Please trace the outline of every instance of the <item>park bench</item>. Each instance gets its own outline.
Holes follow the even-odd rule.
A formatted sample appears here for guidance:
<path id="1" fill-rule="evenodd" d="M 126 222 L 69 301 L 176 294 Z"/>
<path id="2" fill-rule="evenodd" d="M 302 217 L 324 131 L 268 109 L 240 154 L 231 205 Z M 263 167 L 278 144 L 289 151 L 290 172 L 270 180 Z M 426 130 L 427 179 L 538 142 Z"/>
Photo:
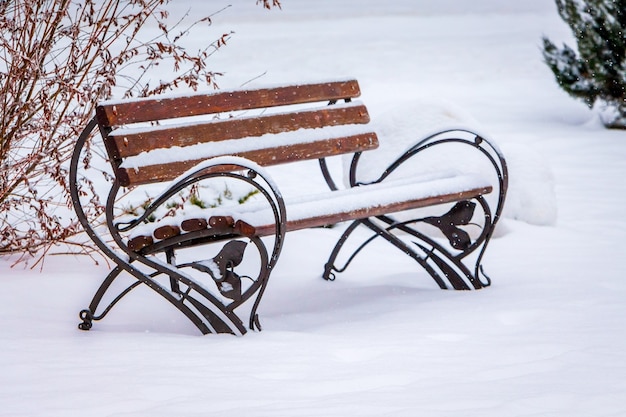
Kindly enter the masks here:
<path id="1" fill-rule="evenodd" d="M 423 138 L 386 165 L 373 181 L 361 181 L 358 170 L 360 157 L 378 148 L 378 137 L 369 124 L 370 119 L 365 105 L 355 99 L 361 94 L 356 80 L 335 81 L 245 90 L 100 102 L 92 119 L 78 138 L 70 167 L 70 183 L 74 208 L 87 234 L 115 266 L 97 290 L 88 308 L 80 312 L 80 329 L 87 330 L 135 287 L 145 284 L 182 312 L 203 333 L 245 334 L 247 328 L 260 330 L 257 308 L 282 249 L 287 232 L 348 222 L 322 270 L 324 279 L 332 280 L 376 237 L 382 237 L 418 263 L 442 289 L 479 289 L 491 284 L 480 264 L 502 210 L 507 188 L 507 167 L 499 151 L 485 137 L 463 129 L 441 131 Z M 411 164 L 415 157 L 433 147 L 459 145 L 486 160 L 490 173 L 435 170 L 417 175 L 396 175 L 400 168 Z M 191 204 L 175 210 L 168 202 L 183 195 L 191 196 L 203 183 L 216 180 L 235 182 L 251 189 L 255 197 L 244 203 L 203 207 Z M 271 165 L 292 163 L 294 175 L 298 175 L 300 167 L 306 160 L 318 160 L 328 191 L 310 191 L 305 183 L 301 195 L 284 196 L 271 175 Z M 353 154 L 346 164 L 344 185 L 335 180 L 329 157 Z M 154 194 L 137 209 L 125 207 L 120 201 L 138 190 L 148 190 Z M 103 141 L 110 175 L 102 175 L 94 160 L 97 138 Z M 367 239 L 353 232 L 362 225 L 373 233 Z M 105 188 L 104 198 L 94 198 L 96 184 Z M 358 235 L 359 245 L 348 248 L 349 237 Z M 102 205 L 100 220 L 92 216 Z M 255 271 L 250 274 L 239 270 L 245 267 Z M 450 153 L 450 159 L 462 157 L 457 153 Z M 247 327 L 241 318 L 248 314 Z M 339 265 L 340 252 L 345 261 Z"/>

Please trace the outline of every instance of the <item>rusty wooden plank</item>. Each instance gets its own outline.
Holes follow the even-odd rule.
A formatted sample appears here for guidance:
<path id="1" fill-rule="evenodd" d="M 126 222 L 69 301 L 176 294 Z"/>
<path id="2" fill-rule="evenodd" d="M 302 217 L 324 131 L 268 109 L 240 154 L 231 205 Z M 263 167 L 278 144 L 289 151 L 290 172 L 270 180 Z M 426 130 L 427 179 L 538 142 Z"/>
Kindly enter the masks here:
<path id="1" fill-rule="evenodd" d="M 123 158 L 140 154 L 141 152 L 164 148 L 181 147 L 203 143 L 249 137 L 257 137 L 267 134 L 275 134 L 303 129 L 309 129 L 352 124 L 367 124 L 370 119 L 366 108 L 363 104 L 352 106 L 329 106 L 323 109 L 311 110 L 262 116 L 251 118 L 236 118 L 218 121 L 210 121 L 187 125 L 179 125 L 175 127 L 161 127 L 135 133 L 126 133 L 123 128 L 117 133 L 112 134 L 105 138 L 110 155 L 115 159 Z"/>
<path id="2" fill-rule="evenodd" d="M 378 146 L 378 140 L 374 131 L 355 135 L 287 146 L 243 152 L 233 155 L 249 159 L 263 166 L 275 165 L 309 159 L 315 159 L 348 153 L 373 149 Z M 137 168 L 118 168 L 116 175 L 121 185 L 126 187 L 172 180 L 204 160 L 198 159 L 165 164 L 145 166 Z M 232 167 L 215 168 L 213 172 L 233 171 Z"/>
<path id="3" fill-rule="evenodd" d="M 188 96 L 172 97 L 159 97 L 116 102 L 104 103 L 96 107 L 96 115 L 100 126 L 116 126 L 133 123 L 162 120 L 173 118 L 184 117 L 287 105 L 354 98 L 360 96 L 360 89 L 356 79 L 336 82 L 318 83 L 240 91 L 225 91 L 212 94 L 196 94 Z"/>

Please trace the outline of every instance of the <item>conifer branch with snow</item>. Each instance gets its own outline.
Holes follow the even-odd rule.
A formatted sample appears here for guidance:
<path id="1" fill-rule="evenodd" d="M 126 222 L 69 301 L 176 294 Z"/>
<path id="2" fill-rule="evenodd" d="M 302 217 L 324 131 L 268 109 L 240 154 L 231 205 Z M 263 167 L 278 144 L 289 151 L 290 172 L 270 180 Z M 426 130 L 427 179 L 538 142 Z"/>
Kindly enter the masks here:
<path id="1" fill-rule="evenodd" d="M 581 99 L 591 108 L 596 107 L 599 111 L 603 122 L 607 127 L 626 129 L 626 0 L 555 0 L 561 17 L 570 27 L 577 43 L 576 50 L 565 43 L 561 49 L 546 37 L 543 38 L 543 55 L 546 63 L 553 72 L 560 87 L 574 98 Z"/>

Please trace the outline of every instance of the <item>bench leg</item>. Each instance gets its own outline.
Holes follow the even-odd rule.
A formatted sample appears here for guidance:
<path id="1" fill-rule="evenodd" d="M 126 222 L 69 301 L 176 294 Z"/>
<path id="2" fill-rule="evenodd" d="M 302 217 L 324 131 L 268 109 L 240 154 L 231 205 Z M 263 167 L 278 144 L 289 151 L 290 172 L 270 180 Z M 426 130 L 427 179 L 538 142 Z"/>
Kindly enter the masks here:
<path id="1" fill-rule="evenodd" d="M 210 261 L 213 267 L 209 267 L 206 260 L 190 262 L 174 266 L 179 269 L 189 268 L 205 274 L 209 280 L 214 282 L 223 298 L 229 299 L 227 302 L 219 301 L 208 291 L 204 287 L 197 285 L 195 281 L 185 281 L 184 285 L 198 293 L 205 299 L 218 307 L 232 320 L 240 324 L 241 322 L 234 312 L 237 308 L 256 295 L 256 298 L 251 307 L 249 322 L 249 330 L 261 330 L 259 319 L 256 312 L 269 279 L 273 264 L 270 260 L 265 245 L 259 237 L 251 236 L 249 241 L 257 248 L 260 259 L 260 265 L 259 272 L 256 278 L 247 277 L 252 283 L 245 289 L 242 283 L 242 277 L 234 270 L 242 260 L 246 243 L 239 240 L 233 240 L 226 243 L 218 255 Z M 216 276 L 216 268 L 221 270 L 220 276 Z M 240 325 L 243 334 L 246 330 Z M 187 297 L 188 290 L 184 296 Z"/>
<path id="2" fill-rule="evenodd" d="M 88 308 L 81 311 L 79 316 L 82 321 L 77 327 L 82 330 L 91 330 L 94 321 L 98 321 L 104 318 L 122 298 L 139 285 L 144 284 L 161 295 L 185 315 L 203 334 L 216 333 L 229 333 L 242 336 L 246 331 L 237 316 L 232 313 L 222 311 L 218 308 L 211 308 L 207 306 L 207 301 L 199 301 L 196 296 L 190 296 L 189 291 L 185 294 L 177 294 L 163 287 L 155 278 L 163 273 L 157 272 L 149 276 L 142 273 L 129 264 L 126 268 L 118 266 L 113 269 L 97 290 Z M 98 310 L 106 293 L 110 293 L 112 284 L 123 272 L 127 272 L 138 279 L 114 295 L 110 295 L 114 299 L 98 314 Z"/>
<path id="3" fill-rule="evenodd" d="M 172 274 L 169 277 L 169 284 L 172 292 L 180 295 L 182 304 L 186 301 L 195 309 L 200 313 L 202 317 L 206 318 L 210 324 L 210 333 L 218 333 L 245 334 L 246 331 L 238 317 L 230 311 L 224 310 L 218 300 L 212 297 L 207 297 L 206 294 L 202 294 L 202 297 L 192 297 L 190 294 L 192 288 L 188 288 L 185 292 L 181 289 L 181 285 L 176 276 Z M 168 266 L 169 265 L 177 269 L 175 252 L 173 248 L 169 248 L 165 252 Z M 224 320 L 205 305 L 207 302 L 216 306 L 230 321 L 231 325 L 224 323 Z M 232 331 L 232 325 L 236 325 L 237 332 Z"/>
<path id="4" fill-rule="evenodd" d="M 404 242 L 386 229 L 378 226 L 368 219 L 354 221 L 346 230 L 336 244 L 325 266 L 323 278 L 327 280 L 333 281 L 336 277 L 335 273 L 340 273 L 345 271 L 357 255 L 372 241 L 377 237 L 382 237 L 396 247 L 416 261 L 429 272 L 440 288 L 446 289 L 447 287 L 444 281 L 418 253 Z M 353 232 L 359 225 L 363 225 L 376 233 L 358 246 L 341 267 L 336 265 L 337 259 L 345 243 Z"/>
<path id="5" fill-rule="evenodd" d="M 388 216 L 378 216 L 376 222 L 372 219 L 365 219 L 357 220 L 351 223 L 339 239 L 334 248 L 325 267 L 323 275 L 324 279 L 335 280 L 335 272 L 344 272 L 356 256 L 372 241 L 377 237 L 381 237 L 410 257 L 423 267 L 434 280 L 441 289 L 451 289 L 460 290 L 479 289 L 490 285 L 491 281 L 483 272 L 480 264 L 482 256 L 493 230 L 493 225 L 490 221 L 491 215 L 485 201 L 479 198 L 481 206 L 485 212 L 485 223 L 482 233 L 475 241 L 471 242 L 468 234 L 451 222 L 449 218 L 459 218 L 459 210 L 470 210 L 463 215 L 471 218 L 475 204 L 467 201 L 457 203 L 449 212 L 439 217 L 429 217 L 411 220 L 406 222 L 397 222 Z M 375 233 L 359 245 L 347 259 L 344 265 L 340 267 L 336 265 L 338 256 L 348 239 L 359 225 L 366 227 Z M 444 234 L 448 237 L 450 248 L 419 231 L 410 225 L 419 222 L 433 224 L 445 230 Z M 411 244 L 396 235 L 395 230 L 411 236 Z M 475 253 L 473 259 L 469 260 L 470 253 Z M 475 267 L 470 266 L 473 262 Z"/>
<path id="6" fill-rule="evenodd" d="M 355 229 L 362 223 L 359 219 L 351 223 L 341 236 L 333 249 L 329 258 L 325 265 L 324 270 L 323 277 L 325 280 L 334 281 L 336 277 L 335 272 L 341 273 L 347 268 L 356 255 L 369 241 L 367 241 L 358 248 L 348 259 L 343 267 L 337 267 L 335 264 L 338 256 L 343 246 Z"/>
<path id="7" fill-rule="evenodd" d="M 227 333 L 238 335 L 246 334 L 246 328 L 234 311 L 243 301 L 256 295 L 250 321 L 250 328 L 260 328 L 256 310 L 270 273 L 278 259 L 284 238 L 286 213 L 283 200 L 273 181 L 256 164 L 241 158 L 228 157 L 211 159 L 198 165 L 160 194 L 143 212 L 127 222 L 117 221 L 115 209 L 119 199 L 124 193 L 118 180 L 97 187 L 88 179 L 91 173 L 98 173 L 102 164 L 108 165 L 108 161 L 93 161 L 90 143 L 97 138 L 97 124 L 94 117 L 78 137 L 71 160 L 69 181 L 72 201 L 77 217 L 85 231 L 105 257 L 109 258 L 116 266 L 106 277 L 96 292 L 88 308 L 81 311 L 79 329 L 90 330 L 94 321 L 103 319 L 118 302 L 135 288 L 143 284 L 155 292 L 185 315 L 202 333 Z M 273 211 L 276 225 L 274 244 L 270 255 L 254 233 L 254 228 L 242 228 L 216 232 L 214 226 L 181 235 L 181 241 L 176 241 L 177 236 L 159 242 L 146 248 L 145 252 L 130 250 L 127 236 L 135 226 L 143 224 L 153 212 L 166 204 L 168 199 L 184 189 L 212 179 L 221 181 L 226 178 L 246 182 L 258 190 Z M 229 298 L 233 293 L 224 290 L 228 285 L 223 286 L 220 291 L 210 291 L 205 288 L 206 283 L 213 290 L 213 284 L 236 284 L 236 274 L 229 268 L 227 275 L 198 282 L 176 263 L 175 251 L 179 256 L 181 248 L 207 244 L 218 245 L 243 237 L 249 238 L 259 248 L 262 267 L 258 278 L 246 289 L 238 300 Z M 124 286 L 120 277 L 135 278 L 130 285 Z M 99 219 L 104 213 L 105 224 L 101 224 Z M 226 165 L 227 170 L 216 169 Z"/>
<path id="8" fill-rule="evenodd" d="M 249 329 L 254 330 L 261 330 L 259 319 L 256 312 L 271 272 L 278 258 L 281 242 L 275 242 L 278 246 L 273 248 L 272 256 L 269 256 L 267 248 L 262 240 L 256 236 L 245 237 L 258 251 L 259 268 L 257 277 L 245 277 L 250 280 L 250 285 L 241 285 L 244 277 L 238 275 L 236 268 L 243 260 L 245 248 L 250 244 L 238 239 L 230 240 L 212 241 L 212 247 L 224 243 L 218 254 L 214 258 L 177 264 L 175 250 L 181 242 L 177 241 L 163 250 L 167 262 L 162 262 L 153 254 L 129 253 L 133 259 L 155 271 L 152 275 L 141 274 L 129 264 L 124 264 L 115 275 L 124 270 L 135 276 L 139 281 L 133 287 L 142 282 L 157 292 L 187 316 L 203 334 L 214 333 L 227 333 L 235 335 L 242 335 L 248 332 L 235 310 L 247 301 L 255 297 L 250 310 Z M 97 317 L 90 313 L 98 306 L 90 306 L 90 310 L 81 311 L 81 318 L 84 323 L 102 318 L 104 314 Z M 201 236 L 203 231 L 199 231 L 196 235 L 189 233 L 185 237 Z M 81 324 L 81 329 L 88 330 L 91 324 Z M 125 291 L 116 298 L 115 303 L 129 291 Z M 102 294 L 109 287 L 110 283 L 102 286 Z M 195 271 L 195 277 L 187 272 Z M 218 291 L 210 290 L 214 285 Z"/>
<path id="9" fill-rule="evenodd" d="M 425 155 L 433 149 L 439 149 L 445 155 L 444 149 L 469 149 L 477 159 L 476 163 L 486 172 L 490 172 L 493 180 L 495 196 L 490 203 L 481 194 L 468 201 L 459 201 L 446 213 L 437 217 L 423 217 L 404 222 L 397 222 L 389 215 L 355 221 L 348 227 L 335 246 L 324 269 L 324 278 L 330 280 L 335 279 L 335 272 L 342 272 L 347 268 L 357 254 L 376 237 L 382 237 L 421 265 L 442 289 L 479 289 L 491 285 L 491 280 L 484 273 L 482 266 L 482 259 L 497 223 L 501 215 L 508 187 L 508 169 L 503 156 L 496 146 L 483 136 L 465 129 L 449 129 L 430 135 L 418 141 L 388 166 L 377 180 L 367 183 L 381 183 L 402 166 L 406 166 L 410 161 L 419 156 Z M 338 256 L 345 243 L 359 225 L 363 225 L 373 231 L 374 235 L 363 242 L 347 259 L 346 263 L 341 267 L 336 266 Z M 350 185 L 354 187 L 365 184 L 358 180 L 357 169 L 361 154 L 356 153 L 349 168 Z M 435 227 L 448 242 L 433 238 L 414 227 L 420 224 Z M 324 162 L 322 170 L 331 190 L 337 189 L 335 183 L 329 179 L 329 174 Z M 481 229 L 477 236 L 472 238 L 464 229 L 477 225 Z M 482 211 L 484 220 L 474 219 L 474 210 L 478 206 Z M 409 237 L 411 243 L 407 243 L 405 236 Z"/>
<path id="10" fill-rule="evenodd" d="M 126 294 L 140 284 L 140 281 L 136 281 L 121 292 L 113 300 L 100 314 L 96 314 L 101 301 L 113 282 L 124 270 L 117 265 L 104 280 L 96 292 L 88 308 L 83 310 L 79 314 L 79 316 L 82 321 L 78 326 L 80 330 L 90 330 L 94 320 L 97 321 L 105 317 L 117 302 Z"/>
<path id="11" fill-rule="evenodd" d="M 240 336 L 246 333 L 243 323 L 231 309 L 225 308 L 221 300 L 200 285 L 191 277 L 184 273 L 181 266 L 160 262 L 153 256 L 136 255 L 138 260 L 143 264 L 152 268 L 156 271 L 150 276 L 144 275 L 138 278 L 172 304 L 194 323 L 203 334 L 216 333 L 227 333 Z M 168 285 L 173 290 L 168 289 L 155 278 L 165 275 Z M 174 255 L 166 256 L 173 263 Z"/>
<path id="12" fill-rule="evenodd" d="M 364 225 L 372 230 L 420 264 L 425 269 L 438 285 L 442 289 L 468 290 L 472 288 L 478 289 L 484 286 L 476 279 L 465 265 L 457 258 L 449 254 L 449 252 L 436 243 L 420 233 L 410 233 L 415 237 L 419 238 L 424 242 L 428 241 L 429 246 L 417 241 L 411 242 L 415 245 L 409 245 L 395 235 L 391 231 L 396 228 L 401 228 L 394 224 L 387 228 L 382 228 L 371 221 L 368 219 L 364 221 Z M 406 228 L 401 229 L 406 232 Z"/>

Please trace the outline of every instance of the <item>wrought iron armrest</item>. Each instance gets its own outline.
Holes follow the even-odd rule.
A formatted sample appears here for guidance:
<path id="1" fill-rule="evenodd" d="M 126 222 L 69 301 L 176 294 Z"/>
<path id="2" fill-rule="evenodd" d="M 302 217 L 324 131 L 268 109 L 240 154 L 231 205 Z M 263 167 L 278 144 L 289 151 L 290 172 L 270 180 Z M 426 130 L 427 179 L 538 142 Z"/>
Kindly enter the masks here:
<path id="1" fill-rule="evenodd" d="M 274 211 L 277 223 L 282 223 L 286 217 L 284 205 L 281 194 L 276 184 L 261 166 L 248 159 L 240 157 L 218 157 L 201 162 L 173 181 L 146 207 L 141 215 L 129 221 L 115 223 L 115 229 L 120 232 L 125 232 L 131 230 L 138 225 L 144 222 L 154 214 L 157 209 L 161 207 L 170 199 L 182 190 L 209 178 L 216 177 L 227 177 L 239 179 L 249 183 L 264 195 Z M 235 173 L 231 171 L 242 171 L 246 174 Z M 263 184 L 256 180 L 262 178 Z M 228 167 L 228 169 L 220 169 L 220 167 Z"/>
<path id="2" fill-rule="evenodd" d="M 326 265 L 324 275 L 325 279 L 333 279 L 334 271 L 341 272 L 346 269 L 356 255 L 375 238 L 381 236 L 396 246 L 423 266 L 442 289 L 449 288 L 461 289 L 480 288 L 490 285 L 491 281 L 482 269 L 482 258 L 502 212 L 508 186 L 508 174 L 505 159 L 496 145 L 484 136 L 464 128 L 446 130 L 431 134 L 416 142 L 383 169 L 381 174 L 372 181 L 364 181 L 358 177 L 359 166 L 363 170 L 362 153 L 354 154 L 347 170 L 349 187 L 360 187 L 383 182 L 394 173 L 406 176 L 397 169 L 418 155 L 424 155 L 422 161 L 433 163 L 424 152 L 435 147 L 440 150 L 447 151 L 446 144 L 465 146 L 476 150 L 477 158 L 471 158 L 488 178 L 494 197 L 485 197 L 479 189 L 474 196 L 457 202 L 443 214 L 424 217 L 424 212 L 414 212 L 415 216 L 395 216 L 391 213 L 366 219 L 356 220 L 347 228 L 335 247 Z M 364 225 L 375 233 L 366 240 L 348 257 L 343 266 L 337 265 L 337 257 L 344 244 L 358 225 Z M 427 224 L 440 230 L 448 241 L 446 245 L 417 225 Z M 331 190 L 338 189 L 331 176 L 325 161 L 320 160 L 320 167 Z M 463 162 L 464 155 L 445 154 L 445 160 L 456 166 L 459 162 Z M 479 226 L 480 234 L 472 236 L 464 230 L 467 226 Z M 482 219 L 477 223 L 473 222 L 476 205 L 482 209 Z M 410 237 L 410 243 L 395 235 L 396 231 Z M 420 168 L 419 161 L 414 159 L 413 166 Z M 428 172 L 421 168 L 422 173 Z M 375 149 L 370 155 L 375 155 Z"/>
<path id="3" fill-rule="evenodd" d="M 259 191 L 265 198 L 272 209 L 276 221 L 277 229 L 278 247 L 282 246 L 285 233 L 286 212 L 282 196 L 276 184 L 264 169 L 257 164 L 247 159 L 239 157 L 220 157 L 207 160 L 195 166 L 170 183 L 145 209 L 143 213 L 134 219 L 119 222 L 115 220 L 114 208 L 118 199 L 121 188 L 118 181 L 113 181 L 109 189 L 104 210 L 104 215 L 110 236 L 102 236 L 102 230 L 97 230 L 93 224 L 93 219 L 88 218 L 87 211 L 83 204 L 95 201 L 94 197 L 81 188 L 82 183 L 79 174 L 88 178 L 90 174 L 83 172 L 85 167 L 89 167 L 89 156 L 85 156 L 93 147 L 93 137 L 97 129 L 97 123 L 94 117 L 81 133 L 76 142 L 70 165 L 70 188 L 73 205 L 78 218 L 85 231 L 91 239 L 105 255 L 116 262 L 120 261 L 120 254 L 108 244 L 112 238 L 123 251 L 128 253 L 128 249 L 120 233 L 129 231 L 141 224 L 170 198 L 183 189 L 210 177 L 228 177 L 246 181 Z M 228 166 L 228 169 L 219 169 L 220 166 Z"/>
<path id="4" fill-rule="evenodd" d="M 378 178 L 368 183 L 359 181 L 357 178 L 358 165 L 361 155 L 360 153 L 354 154 L 349 169 L 349 183 L 351 187 L 373 183 L 378 183 L 383 181 L 399 168 L 402 164 L 426 150 L 439 145 L 450 144 L 459 144 L 468 146 L 475 149 L 486 158 L 487 161 L 493 169 L 498 181 L 497 185 L 498 189 L 498 201 L 497 208 L 494 214 L 496 219 L 500 216 L 508 187 L 508 172 L 506 162 L 502 153 L 493 141 L 489 140 L 486 136 L 464 128 L 451 128 L 431 134 L 419 140 L 391 163 L 387 167 Z"/>
<path id="5" fill-rule="evenodd" d="M 129 221 L 116 222 L 114 207 L 118 200 L 121 187 L 117 180 L 95 188 L 91 181 L 101 168 L 99 164 L 110 166 L 104 159 L 96 164 L 96 172 L 92 172 L 94 164 L 90 159 L 96 151 L 91 146 L 92 137 L 96 131 L 97 123 L 93 118 L 77 139 L 70 167 L 70 186 L 74 208 L 85 231 L 102 252 L 106 256 L 116 264 L 95 294 L 88 308 L 81 311 L 79 329 L 90 330 L 93 321 L 102 319 L 119 301 L 140 284 L 144 284 L 157 293 L 188 317 L 202 333 L 230 333 L 240 335 L 246 332 L 245 327 L 234 311 L 249 299 L 252 304 L 249 313 L 249 329 L 260 329 L 259 319 L 256 312 L 270 275 L 277 261 L 282 248 L 286 231 L 286 211 L 283 199 L 277 186 L 263 168 L 246 159 L 235 157 L 219 157 L 200 163 L 169 184 L 147 208 L 142 214 Z M 132 229 L 143 222 L 171 197 L 184 188 L 214 177 L 223 177 L 244 181 L 256 188 L 267 201 L 274 216 L 276 228 L 272 247 L 266 247 L 267 240 L 262 240 L 256 235 L 245 236 L 258 251 L 259 265 L 258 276 L 252 278 L 245 288 L 236 286 L 242 280 L 233 269 L 239 262 L 239 254 L 246 243 L 238 240 L 228 240 L 221 251 L 211 262 L 221 267 L 221 273 L 211 275 L 218 291 L 205 288 L 191 272 L 199 266 L 209 265 L 211 260 L 199 261 L 177 265 L 175 251 L 179 249 L 175 238 L 163 251 L 166 259 L 151 255 L 157 253 L 154 247 L 146 251 L 132 251 L 121 233 Z M 106 194 L 104 217 L 107 227 L 100 227 L 101 216 L 98 220 L 98 226 L 94 226 L 93 211 L 86 207 L 91 204 L 99 204 Z M 193 245 L 197 236 L 207 236 L 196 241 L 200 244 L 215 242 L 213 228 L 190 233 Z M 112 285 L 125 272 L 138 280 L 127 286 Z M 231 233 L 226 239 L 233 239 L 240 235 Z M 95 213 L 102 216 L 100 207 Z"/>

